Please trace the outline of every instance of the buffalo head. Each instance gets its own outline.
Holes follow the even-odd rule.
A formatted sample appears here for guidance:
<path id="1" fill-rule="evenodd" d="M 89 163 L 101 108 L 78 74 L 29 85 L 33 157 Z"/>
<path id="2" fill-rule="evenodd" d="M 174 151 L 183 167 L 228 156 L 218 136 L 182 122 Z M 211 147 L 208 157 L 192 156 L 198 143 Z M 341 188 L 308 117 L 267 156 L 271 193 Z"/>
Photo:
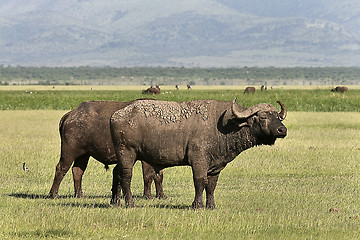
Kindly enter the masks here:
<path id="1" fill-rule="evenodd" d="M 274 144 L 275 140 L 278 138 L 284 138 L 287 134 L 287 128 L 281 123 L 286 117 L 287 111 L 284 105 L 279 101 L 276 102 L 281 106 L 281 110 L 279 113 L 273 105 L 264 103 L 256 105 L 247 109 L 243 110 L 239 110 L 235 98 L 232 103 L 231 111 L 237 122 L 239 122 L 239 127 L 243 127 L 247 126 L 251 128 L 256 137 L 261 143 L 270 145 Z"/>

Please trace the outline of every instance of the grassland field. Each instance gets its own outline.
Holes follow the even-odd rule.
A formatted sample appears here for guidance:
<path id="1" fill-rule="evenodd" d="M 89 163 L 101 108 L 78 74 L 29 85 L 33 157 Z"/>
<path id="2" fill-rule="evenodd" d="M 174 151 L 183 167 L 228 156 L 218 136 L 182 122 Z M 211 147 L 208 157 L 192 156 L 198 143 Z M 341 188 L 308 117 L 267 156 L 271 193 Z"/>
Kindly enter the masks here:
<path id="1" fill-rule="evenodd" d="M 91 159 L 83 179 L 84 199 L 73 198 L 73 185 L 71 171 L 66 175 L 60 187 L 60 199 L 47 199 L 60 153 L 60 140 L 57 123 L 63 114 L 85 100 L 110 100 L 125 101 L 144 96 L 135 89 L 65 89 L 34 88 L 30 86 L 19 89 L 0 89 L 0 177 L 2 184 L 0 190 L 0 239 L 7 239 L 181 239 L 360 239 L 360 89 L 351 89 L 345 94 L 329 92 L 329 88 L 292 89 L 276 89 L 271 92 L 258 92 L 252 95 L 244 95 L 241 89 L 198 89 L 151 96 L 159 99 L 181 101 L 199 98 L 210 98 L 222 100 L 231 100 L 237 96 L 239 104 L 247 106 L 261 102 L 273 103 L 277 100 L 283 101 L 288 108 L 288 116 L 284 123 L 288 130 L 288 136 L 277 141 L 274 146 L 260 146 L 243 152 L 221 172 L 215 195 L 217 208 L 213 210 L 194 210 L 190 208 L 194 195 L 191 170 L 188 166 L 164 169 L 164 191 L 168 198 L 163 200 L 146 200 L 141 198 L 143 187 L 140 163 L 135 164 L 132 186 L 136 207 L 131 209 L 123 207 L 116 208 L 110 205 L 112 170 L 106 171 L 101 163 Z M 30 170 L 26 173 L 21 169 L 24 161 Z"/>
<path id="2" fill-rule="evenodd" d="M 141 94 L 141 90 L 147 87 L 139 86 L 124 87 L 118 86 L 104 86 L 55 86 L 55 90 L 50 86 L 0 86 L 0 110 L 29 110 L 33 109 L 62 110 L 68 110 L 73 109 L 78 106 L 81 102 L 91 100 L 99 100 L 128 101 L 140 98 L 149 97 L 161 100 L 172 101 L 186 101 L 196 99 L 214 99 L 226 101 L 230 101 L 237 97 L 239 104 L 248 107 L 263 102 L 276 104 L 276 100 L 281 100 L 290 111 L 323 112 L 343 111 L 347 112 L 360 111 L 360 87 L 356 86 L 352 86 L 348 92 L 342 93 L 330 92 L 331 86 L 304 87 L 285 87 L 277 86 L 274 90 L 262 91 L 258 90 L 253 94 L 243 94 L 244 86 L 218 86 L 214 87 L 206 86 L 194 86 L 192 90 L 186 90 L 185 87 L 177 91 L 175 87 L 167 86 L 161 86 L 163 92 L 158 95 L 147 95 Z"/>

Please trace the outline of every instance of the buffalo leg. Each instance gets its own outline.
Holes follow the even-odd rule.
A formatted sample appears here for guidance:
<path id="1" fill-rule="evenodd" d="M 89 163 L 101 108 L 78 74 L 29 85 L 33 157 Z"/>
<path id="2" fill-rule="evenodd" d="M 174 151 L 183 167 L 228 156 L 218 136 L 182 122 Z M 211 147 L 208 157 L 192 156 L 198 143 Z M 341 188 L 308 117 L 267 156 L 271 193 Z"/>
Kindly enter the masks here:
<path id="1" fill-rule="evenodd" d="M 143 177 L 144 183 L 144 192 L 143 197 L 149 199 L 151 199 L 151 188 L 152 180 L 154 180 L 156 189 L 156 197 L 159 198 L 163 198 L 167 197 L 164 194 L 162 186 L 163 178 L 163 172 L 159 170 L 158 174 L 153 167 L 147 163 L 143 161 L 142 162 Z"/>
<path id="2" fill-rule="evenodd" d="M 195 196 L 194 200 L 192 204 L 192 207 L 195 209 L 204 207 L 203 202 L 203 192 L 208 181 L 206 174 L 203 169 L 205 168 L 199 164 L 194 164 L 192 167 L 193 172 L 193 176 L 195 191 Z"/>
<path id="3" fill-rule="evenodd" d="M 70 168 L 74 160 L 73 156 L 70 156 L 65 154 L 61 154 L 60 160 L 56 167 L 55 175 L 52 187 L 51 188 L 49 195 L 52 198 L 54 198 L 58 197 L 58 192 L 60 184 L 66 174 Z"/>
<path id="4" fill-rule="evenodd" d="M 76 159 L 72 168 L 73 177 L 74 183 L 75 197 L 79 197 L 77 198 L 83 197 L 82 186 L 82 177 L 85 171 L 89 160 L 89 156 L 81 156 Z"/>
<path id="5" fill-rule="evenodd" d="M 132 149 L 122 149 L 122 147 L 121 146 L 117 146 L 115 141 L 115 147 L 118 160 L 118 165 L 115 167 L 119 169 L 117 176 L 114 176 L 113 185 L 114 183 L 113 189 L 116 192 L 120 191 L 119 190 L 119 184 L 120 184 L 124 195 L 125 201 L 125 206 L 128 207 L 134 207 L 134 204 L 131 191 L 131 183 L 133 166 L 136 160 L 136 154 L 134 150 Z"/>
<path id="6" fill-rule="evenodd" d="M 143 161 L 141 161 L 142 163 L 143 178 L 144 184 L 144 190 L 143 197 L 147 199 L 151 199 L 151 185 L 154 178 L 156 174 L 155 171 L 152 166 L 147 163 Z"/>
<path id="7" fill-rule="evenodd" d="M 134 204 L 132 196 L 131 187 L 132 172 L 133 168 L 132 166 L 128 167 L 124 167 L 123 165 L 120 169 L 120 183 L 124 194 L 125 202 L 125 206 L 128 207 L 134 207 Z"/>
<path id="8" fill-rule="evenodd" d="M 154 179 L 156 190 L 156 198 L 163 199 L 161 198 L 166 198 L 165 194 L 164 194 L 162 185 L 163 181 L 163 171 L 159 171 L 159 172 L 155 174 Z"/>
<path id="9" fill-rule="evenodd" d="M 211 209 L 215 209 L 215 206 L 214 191 L 218 180 L 219 174 L 216 175 L 208 176 L 208 184 L 207 184 L 205 189 L 206 191 L 206 208 Z"/>
<path id="10" fill-rule="evenodd" d="M 113 182 L 111 192 L 112 190 L 112 195 L 111 204 L 118 206 L 120 206 L 121 205 L 120 200 L 121 189 L 120 180 L 120 173 L 119 166 L 118 164 L 114 167 L 113 172 Z"/>

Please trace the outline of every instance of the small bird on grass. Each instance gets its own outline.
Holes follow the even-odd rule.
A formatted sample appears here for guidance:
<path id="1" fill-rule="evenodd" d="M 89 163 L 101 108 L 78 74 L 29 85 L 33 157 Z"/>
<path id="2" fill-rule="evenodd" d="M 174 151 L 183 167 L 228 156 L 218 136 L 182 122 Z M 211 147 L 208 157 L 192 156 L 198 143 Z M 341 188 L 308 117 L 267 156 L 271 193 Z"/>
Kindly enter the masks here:
<path id="1" fill-rule="evenodd" d="M 23 169 L 25 172 L 29 171 L 29 170 L 26 165 L 24 161 L 23 164 Z"/>

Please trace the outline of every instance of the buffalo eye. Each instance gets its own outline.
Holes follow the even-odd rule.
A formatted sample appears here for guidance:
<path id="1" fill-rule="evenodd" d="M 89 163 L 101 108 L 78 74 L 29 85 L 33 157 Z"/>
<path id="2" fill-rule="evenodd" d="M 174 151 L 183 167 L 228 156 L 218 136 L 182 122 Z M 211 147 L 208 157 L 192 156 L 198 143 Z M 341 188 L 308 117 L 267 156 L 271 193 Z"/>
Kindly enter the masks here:
<path id="1" fill-rule="evenodd" d="M 267 119 L 268 118 L 266 114 L 259 114 L 259 118 L 263 120 Z"/>

